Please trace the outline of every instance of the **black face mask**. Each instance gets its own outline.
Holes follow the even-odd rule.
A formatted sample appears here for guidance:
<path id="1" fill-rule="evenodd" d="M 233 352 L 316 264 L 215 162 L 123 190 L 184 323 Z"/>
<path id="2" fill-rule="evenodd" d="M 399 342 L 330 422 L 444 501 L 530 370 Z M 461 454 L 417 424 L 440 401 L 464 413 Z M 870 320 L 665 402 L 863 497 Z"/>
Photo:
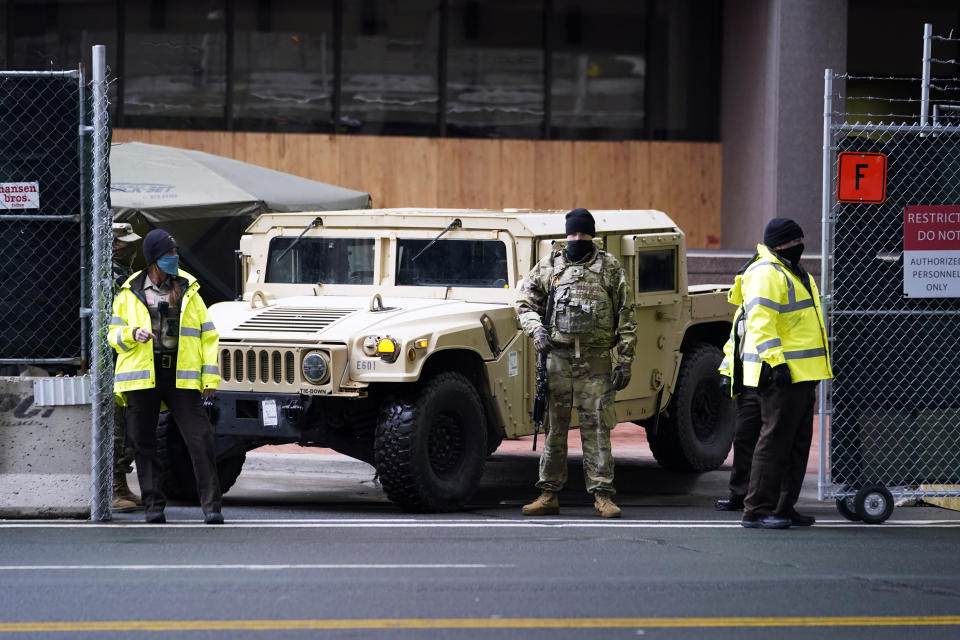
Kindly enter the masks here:
<path id="1" fill-rule="evenodd" d="M 130 244 L 113 250 L 113 261 L 119 265 L 126 267 L 132 267 L 137 251 L 136 245 Z"/>
<path id="2" fill-rule="evenodd" d="M 804 250 L 804 244 L 801 243 L 794 246 L 776 251 L 777 255 L 786 261 L 792 264 L 798 263 Z"/>
<path id="3" fill-rule="evenodd" d="M 594 244 L 592 240 L 568 240 L 567 244 L 566 253 L 568 259 L 573 262 L 578 262 L 588 256 L 592 251 Z"/>

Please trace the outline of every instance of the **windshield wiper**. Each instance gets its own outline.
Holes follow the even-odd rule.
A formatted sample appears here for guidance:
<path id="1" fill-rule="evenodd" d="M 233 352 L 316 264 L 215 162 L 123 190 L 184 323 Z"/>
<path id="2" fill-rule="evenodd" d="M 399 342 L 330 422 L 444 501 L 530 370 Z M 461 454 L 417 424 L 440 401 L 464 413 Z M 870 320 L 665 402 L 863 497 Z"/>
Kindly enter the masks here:
<path id="1" fill-rule="evenodd" d="M 423 253 L 437 242 L 444 234 L 453 229 L 462 227 L 462 223 L 460 219 L 454 219 L 446 228 L 439 233 L 437 237 L 432 240 L 411 259 L 411 262 L 416 261 Z"/>
<path id="2" fill-rule="evenodd" d="M 316 217 L 305 227 L 301 233 L 280 255 L 275 258 L 275 261 L 278 262 L 292 249 L 296 246 L 307 232 L 318 225 L 322 225 L 322 220 L 320 217 Z"/>

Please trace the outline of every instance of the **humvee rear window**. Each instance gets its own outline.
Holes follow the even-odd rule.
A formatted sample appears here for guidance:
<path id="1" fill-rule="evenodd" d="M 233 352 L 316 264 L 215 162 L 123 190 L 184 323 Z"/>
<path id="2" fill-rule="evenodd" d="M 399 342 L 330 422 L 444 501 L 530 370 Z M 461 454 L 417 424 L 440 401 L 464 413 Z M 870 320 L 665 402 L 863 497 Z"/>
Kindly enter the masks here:
<path id="1" fill-rule="evenodd" d="M 297 242 L 295 237 L 279 237 L 271 240 L 265 282 L 275 283 L 342 284 L 373 285 L 374 243 L 373 238 L 302 238 Z"/>
<path id="2" fill-rule="evenodd" d="M 505 243 L 497 240 L 439 240 L 427 249 L 430 240 L 399 239 L 398 244 L 396 284 L 400 286 L 444 286 L 490 288 L 504 288 L 509 284 Z"/>
<path id="3" fill-rule="evenodd" d="M 676 251 L 674 247 L 669 249 L 638 251 L 636 256 L 638 268 L 637 287 L 637 292 L 641 293 L 665 291 L 676 291 Z"/>

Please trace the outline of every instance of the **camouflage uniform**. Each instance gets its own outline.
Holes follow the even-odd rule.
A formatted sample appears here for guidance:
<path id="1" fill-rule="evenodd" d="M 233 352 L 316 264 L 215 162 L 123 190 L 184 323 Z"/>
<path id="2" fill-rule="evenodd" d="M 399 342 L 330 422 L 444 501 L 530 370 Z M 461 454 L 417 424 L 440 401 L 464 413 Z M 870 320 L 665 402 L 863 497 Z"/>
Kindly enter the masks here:
<path id="1" fill-rule="evenodd" d="M 114 475 L 121 474 L 125 476 L 133 471 L 132 464 L 134 460 L 134 451 L 132 446 L 125 436 L 125 417 L 123 408 L 114 402 Z M 124 282 L 133 273 L 133 269 L 114 261 L 112 265 L 112 272 L 114 283 L 113 292 L 115 296 Z"/>
<path id="2" fill-rule="evenodd" d="M 616 364 L 630 365 L 634 357 L 636 338 L 633 295 L 622 268 L 615 256 L 596 248 L 588 257 L 577 263 L 568 262 L 565 251 L 559 250 L 541 260 L 521 284 L 516 308 L 523 331 L 531 337 L 542 324 L 550 288 L 555 285 L 553 317 L 549 319 L 552 349 L 547 358 L 549 389 L 546 442 L 540 460 L 538 489 L 558 492 L 567 480 L 567 436 L 572 410 L 575 406 L 579 417 L 586 488 L 589 493 L 601 491 L 613 494 L 614 463 L 611 451 L 610 432 L 616 424 L 612 370 Z"/>

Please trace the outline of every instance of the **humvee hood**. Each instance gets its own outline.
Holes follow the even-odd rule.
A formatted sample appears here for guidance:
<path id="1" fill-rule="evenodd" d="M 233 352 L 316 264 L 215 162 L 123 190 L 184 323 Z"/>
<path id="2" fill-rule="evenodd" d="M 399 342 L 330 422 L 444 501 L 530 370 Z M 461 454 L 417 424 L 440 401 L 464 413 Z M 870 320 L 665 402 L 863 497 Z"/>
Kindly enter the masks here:
<path id="1" fill-rule="evenodd" d="M 302 296 L 283 299 L 282 303 L 273 303 L 269 306 L 252 308 L 249 301 L 220 303 L 211 307 L 210 312 L 222 341 L 242 340 L 246 342 L 272 341 L 295 342 L 299 340 L 343 342 L 373 333 L 388 334 L 392 331 L 402 331 L 406 325 L 423 325 L 426 319 L 435 323 L 438 318 L 448 318 L 469 313 L 469 320 L 465 315 L 465 321 L 475 325 L 478 312 L 512 307 L 508 304 L 467 302 L 460 300 L 450 300 L 383 297 L 383 310 L 371 311 L 371 297 L 325 296 Z"/>

